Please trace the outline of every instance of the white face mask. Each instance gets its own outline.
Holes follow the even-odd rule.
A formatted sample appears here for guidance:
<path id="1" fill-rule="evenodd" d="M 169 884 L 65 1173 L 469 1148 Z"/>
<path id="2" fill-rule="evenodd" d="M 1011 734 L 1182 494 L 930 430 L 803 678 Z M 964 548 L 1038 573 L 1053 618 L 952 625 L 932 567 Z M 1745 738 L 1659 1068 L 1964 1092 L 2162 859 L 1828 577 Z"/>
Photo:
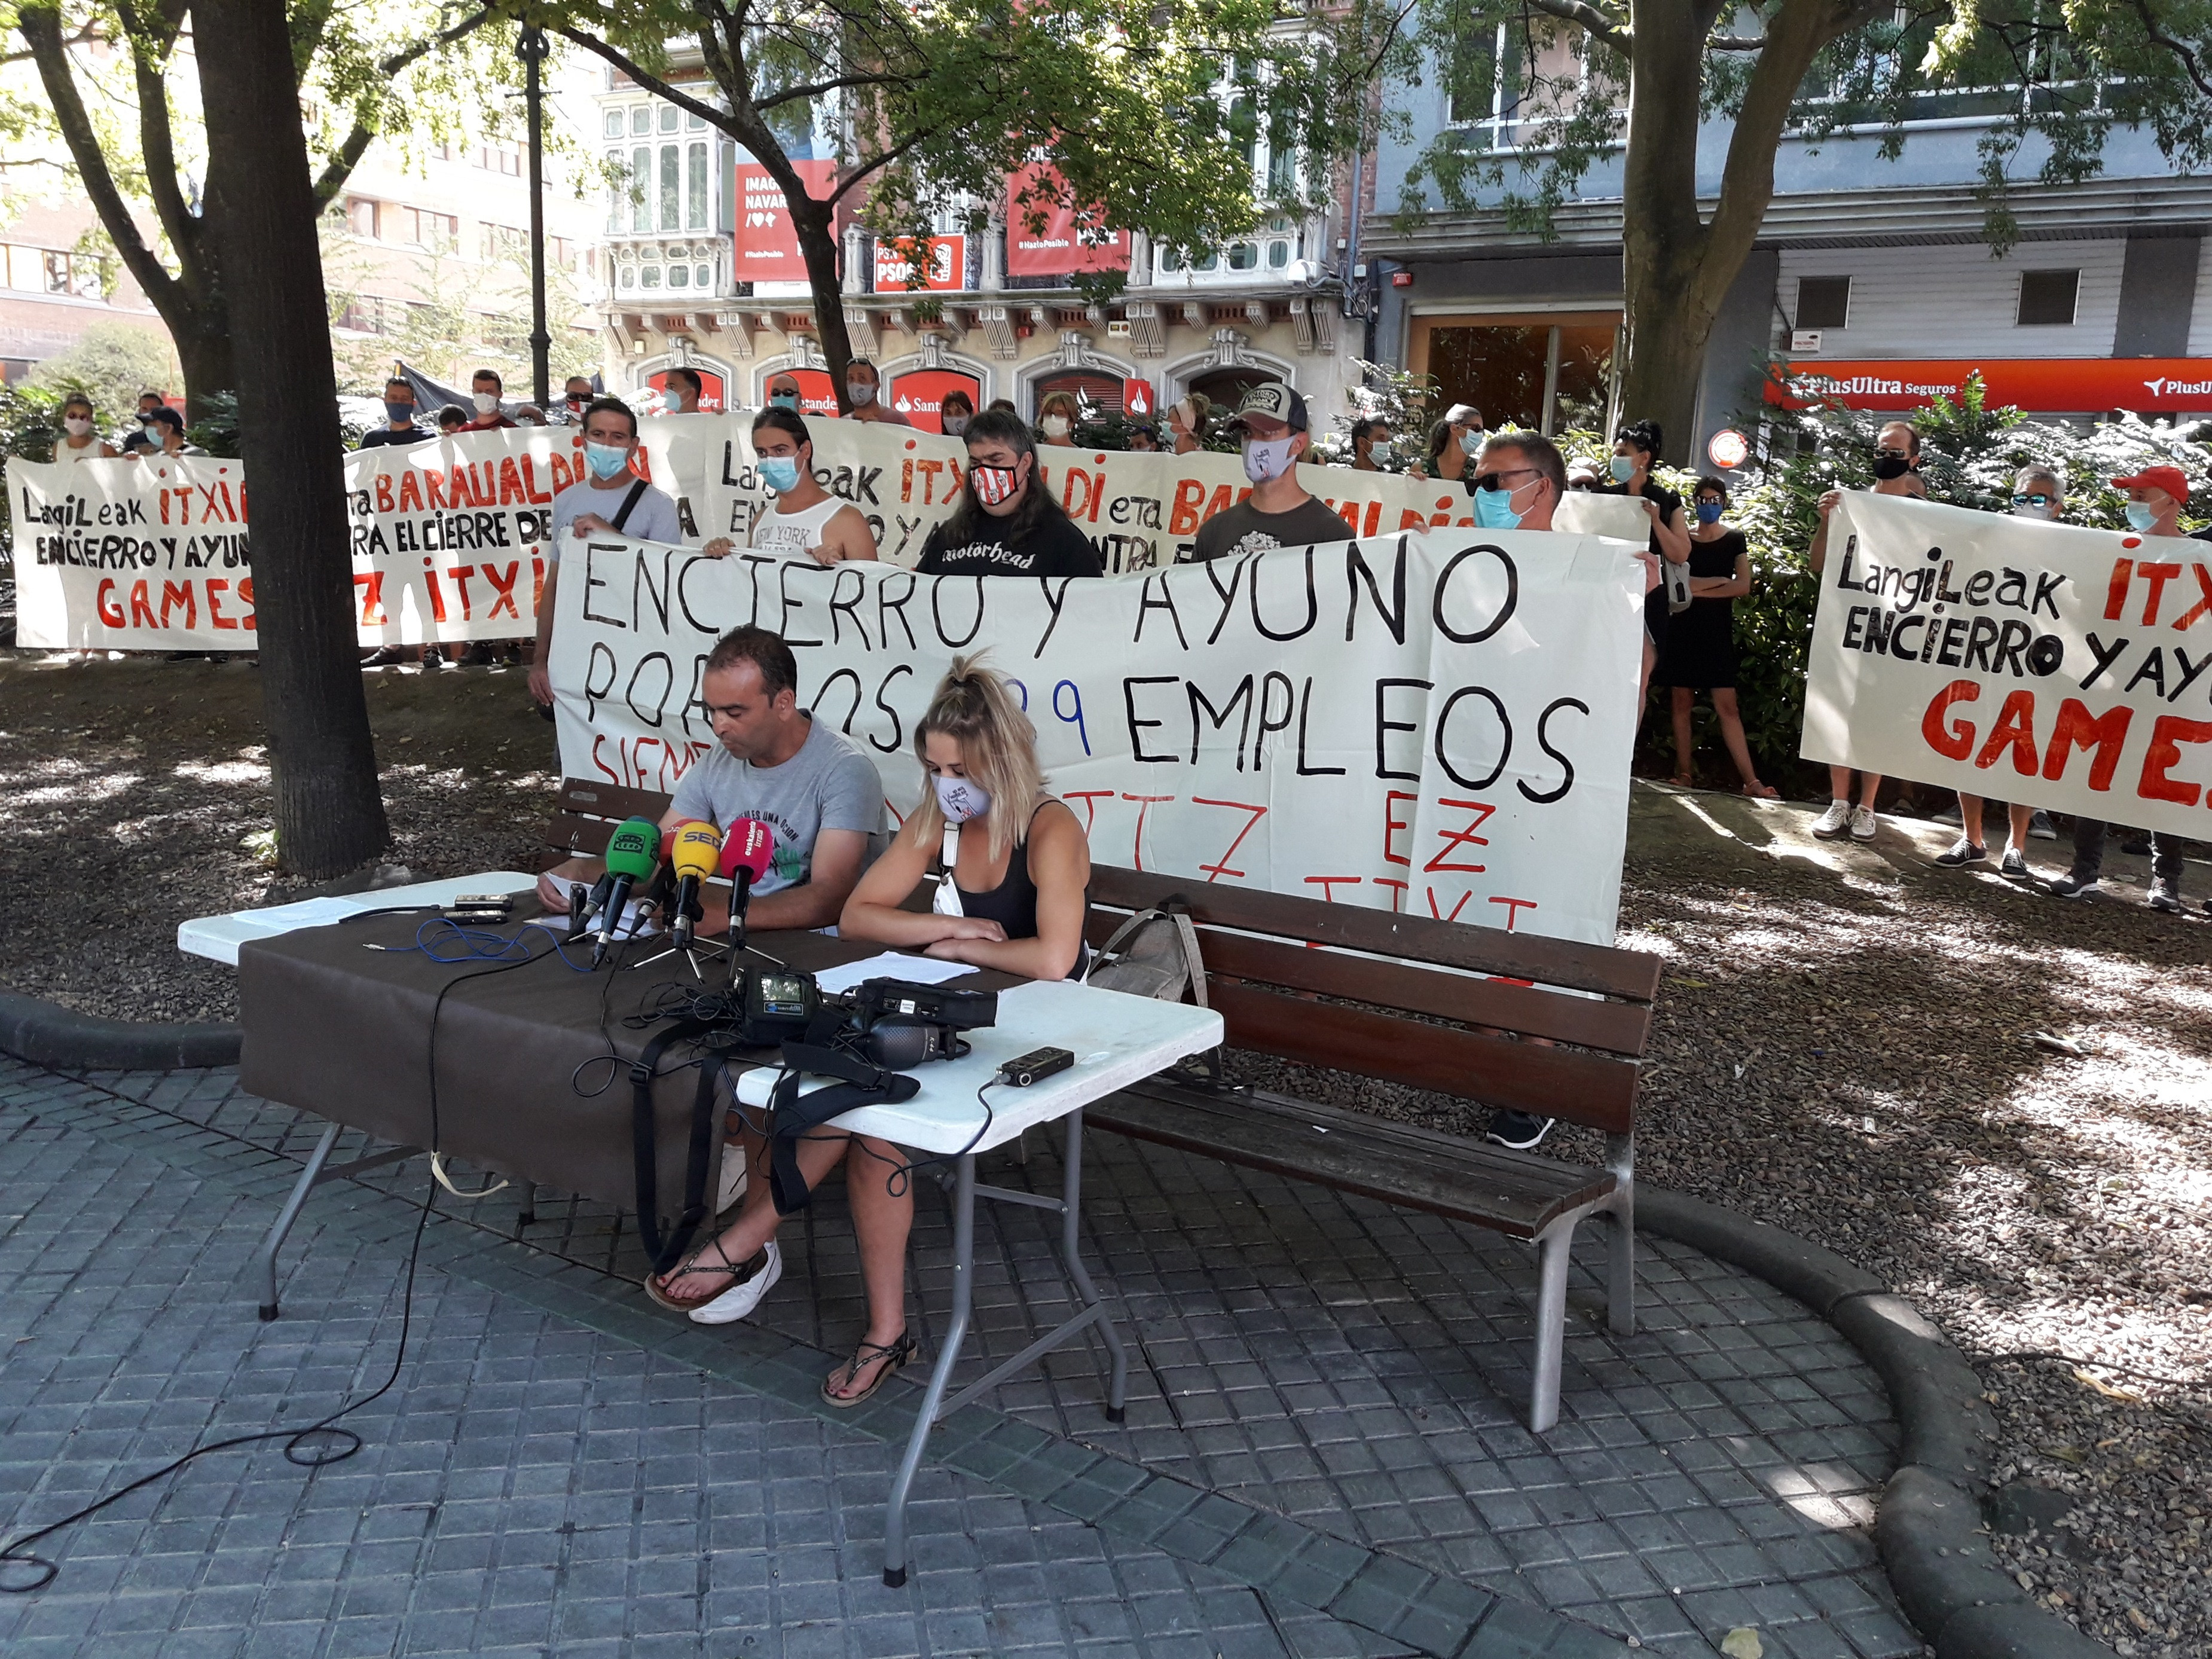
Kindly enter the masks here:
<path id="1" fill-rule="evenodd" d="M 959 436 L 965 433 L 969 417 L 963 415 L 948 415 L 943 416 L 941 422 L 944 433 L 947 435 Z"/>
<path id="2" fill-rule="evenodd" d="M 2033 520 L 2049 521 L 2057 519 L 2057 508 L 2051 504 L 2037 505 L 2033 503 L 2024 503 L 2011 508 L 2013 515 Z"/>
<path id="3" fill-rule="evenodd" d="M 1282 477 L 1291 466 L 1291 449 L 1296 434 L 1288 434 L 1274 440 L 1248 439 L 1244 443 L 1243 455 L 1244 469 L 1249 478 L 1255 486 Z"/>
<path id="4" fill-rule="evenodd" d="M 1046 436 L 1055 439 L 1066 436 L 1071 429 L 1071 422 L 1065 416 L 1049 415 L 1041 418 L 1040 426 Z"/>
<path id="5" fill-rule="evenodd" d="M 88 416 L 65 416 L 64 422 L 66 430 L 72 435 L 82 438 L 89 435 L 94 428 L 94 422 Z"/>
<path id="6" fill-rule="evenodd" d="M 940 808 L 948 822 L 957 824 L 981 817 L 988 811 L 992 797 L 973 780 L 939 773 L 933 777 L 933 788 Z"/>
<path id="7" fill-rule="evenodd" d="M 474 407 L 479 414 L 493 413 L 498 408 L 500 400 L 496 393 L 477 392 L 472 394 Z"/>

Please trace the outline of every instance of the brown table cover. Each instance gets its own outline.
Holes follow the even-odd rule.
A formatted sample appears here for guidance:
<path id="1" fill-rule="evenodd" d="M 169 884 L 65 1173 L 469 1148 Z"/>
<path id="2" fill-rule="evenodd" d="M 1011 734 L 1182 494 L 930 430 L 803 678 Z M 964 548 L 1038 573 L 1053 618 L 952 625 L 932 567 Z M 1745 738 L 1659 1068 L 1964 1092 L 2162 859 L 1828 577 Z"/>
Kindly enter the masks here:
<path id="1" fill-rule="evenodd" d="M 538 930 L 522 935 L 544 958 L 510 971 L 475 977 L 495 962 L 438 963 L 418 951 L 371 951 L 367 945 L 413 945 L 426 912 L 300 930 L 240 946 L 241 1082 L 249 1091 L 392 1141 L 439 1151 L 477 1167 L 629 1208 L 635 1203 L 630 1066 L 664 1022 L 635 1029 L 625 1024 L 674 984 L 700 985 L 678 957 L 630 971 L 572 972 Z M 696 1073 L 682 1048 L 663 1057 L 654 1089 L 659 1204 L 665 1224 L 680 1212 Z M 881 952 L 885 947 L 804 933 L 754 933 L 753 944 L 796 969 L 814 972 Z M 667 947 L 664 939 L 619 944 L 610 962 L 638 963 Z M 963 988 L 1002 989 L 1020 981 L 1006 975 L 980 971 L 954 982 Z M 433 1006 L 450 985 L 436 1018 L 434 1124 L 430 1077 Z M 711 985 L 726 976 L 726 957 L 702 962 Z M 589 960 L 587 942 L 568 951 L 579 962 Z"/>

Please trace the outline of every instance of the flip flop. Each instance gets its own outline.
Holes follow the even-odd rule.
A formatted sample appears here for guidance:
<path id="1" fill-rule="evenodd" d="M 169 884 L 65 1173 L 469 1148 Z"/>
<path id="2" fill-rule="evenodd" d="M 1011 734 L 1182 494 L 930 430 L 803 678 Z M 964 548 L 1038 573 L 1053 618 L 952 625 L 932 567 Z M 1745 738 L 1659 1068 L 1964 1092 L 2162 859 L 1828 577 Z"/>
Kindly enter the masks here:
<path id="1" fill-rule="evenodd" d="M 695 1249 L 669 1277 L 673 1278 L 692 1272 L 727 1274 L 734 1280 L 744 1278 L 747 1269 L 741 1264 L 731 1264 L 717 1234 Z M 659 1275 L 648 1272 L 641 1284 L 650 1300 L 668 1310 L 687 1314 L 708 1304 L 726 1292 L 719 1291 L 696 1299 L 682 1300 L 668 1296 L 665 1288 L 657 1282 Z M 701 1264 L 700 1258 L 711 1247 L 720 1260 L 719 1264 Z"/>
<path id="2" fill-rule="evenodd" d="M 858 1407 L 873 1395 L 890 1376 L 918 1356 L 918 1346 L 912 1334 L 903 1333 L 892 1345 L 860 1343 L 851 1358 L 833 1370 L 820 1388 L 823 1399 L 836 1408 Z M 833 1392 L 831 1385 L 841 1375 L 850 1380 L 863 1366 L 882 1360 L 867 1388 L 854 1395 L 841 1395 Z"/>
<path id="3" fill-rule="evenodd" d="M 1779 792 L 1776 787 L 1759 783 L 1744 785 L 1741 792 L 1745 797 L 1755 799 L 1779 799 Z"/>

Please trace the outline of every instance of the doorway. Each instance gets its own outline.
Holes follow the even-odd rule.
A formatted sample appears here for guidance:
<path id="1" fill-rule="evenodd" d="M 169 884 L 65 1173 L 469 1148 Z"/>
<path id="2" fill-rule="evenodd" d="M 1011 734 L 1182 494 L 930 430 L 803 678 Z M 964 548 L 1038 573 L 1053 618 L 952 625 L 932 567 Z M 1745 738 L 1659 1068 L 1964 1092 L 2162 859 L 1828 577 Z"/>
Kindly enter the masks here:
<path id="1" fill-rule="evenodd" d="M 1412 319 L 1407 364 L 1412 374 L 1433 375 L 1438 384 L 1438 411 L 1456 403 L 1474 406 L 1493 431 L 1510 423 L 1551 435 L 1567 430 L 1603 430 L 1613 395 L 1619 320 L 1616 313 L 1536 315 L 1419 315 Z"/>

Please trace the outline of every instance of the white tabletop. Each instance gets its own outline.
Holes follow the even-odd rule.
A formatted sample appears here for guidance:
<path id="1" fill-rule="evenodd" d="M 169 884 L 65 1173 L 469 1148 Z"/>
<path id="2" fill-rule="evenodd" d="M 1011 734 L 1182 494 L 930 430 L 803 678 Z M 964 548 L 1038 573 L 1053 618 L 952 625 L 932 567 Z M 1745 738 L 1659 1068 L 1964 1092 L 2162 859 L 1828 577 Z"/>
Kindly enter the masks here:
<path id="1" fill-rule="evenodd" d="M 1218 1047 L 1225 1038 L 1223 1018 L 1210 1010 L 1060 981 L 1027 982 L 999 994 L 997 1024 L 966 1033 L 972 1052 L 957 1060 L 925 1063 L 912 1073 L 922 1086 L 906 1102 L 865 1106 L 834 1119 L 834 1127 L 934 1154 L 988 1150 L 1173 1065 L 1176 1060 Z M 977 1092 L 1005 1062 L 1046 1045 L 1068 1049 L 1077 1056 L 1075 1066 L 1025 1089 L 994 1084 L 979 1100 Z M 764 1105 L 777 1072 L 757 1066 L 738 1079 L 738 1098 L 750 1105 Z"/>
<path id="2" fill-rule="evenodd" d="M 298 901 L 292 903 L 188 920 L 178 927 L 179 950 L 236 967 L 240 945 L 249 940 L 270 938 L 301 928 L 329 925 L 361 912 L 387 907 L 446 904 L 464 895 L 525 893 L 536 888 L 536 877 L 517 872 L 489 872 L 428 882 Z"/>

